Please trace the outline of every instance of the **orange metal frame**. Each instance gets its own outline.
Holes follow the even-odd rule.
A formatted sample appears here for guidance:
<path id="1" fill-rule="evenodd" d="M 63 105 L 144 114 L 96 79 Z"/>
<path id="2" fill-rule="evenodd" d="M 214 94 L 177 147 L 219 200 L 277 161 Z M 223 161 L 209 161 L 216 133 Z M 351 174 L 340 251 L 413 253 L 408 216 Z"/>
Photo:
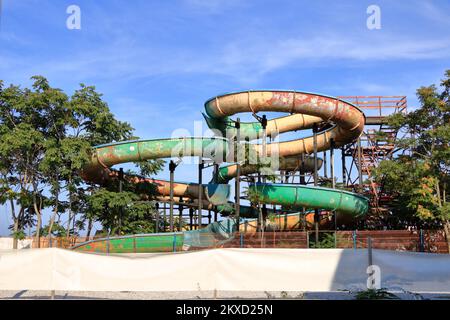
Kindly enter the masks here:
<path id="1" fill-rule="evenodd" d="M 350 156 L 352 159 L 349 169 L 345 168 L 346 176 L 346 186 L 356 191 L 362 192 L 370 197 L 372 210 L 376 213 L 381 213 L 385 208 L 386 200 L 393 198 L 383 193 L 383 187 L 372 180 L 372 170 L 377 167 L 382 160 L 390 159 L 396 150 L 396 146 L 397 130 L 389 126 L 386 120 L 388 116 L 397 113 L 407 113 L 407 100 L 406 96 L 341 96 L 340 98 L 352 103 L 360 108 L 365 113 L 366 119 L 366 125 L 363 133 L 359 139 L 361 143 L 356 142 L 344 148 L 344 156 Z M 381 139 L 377 132 L 383 132 L 384 139 Z M 352 171 L 355 167 L 356 175 Z"/>

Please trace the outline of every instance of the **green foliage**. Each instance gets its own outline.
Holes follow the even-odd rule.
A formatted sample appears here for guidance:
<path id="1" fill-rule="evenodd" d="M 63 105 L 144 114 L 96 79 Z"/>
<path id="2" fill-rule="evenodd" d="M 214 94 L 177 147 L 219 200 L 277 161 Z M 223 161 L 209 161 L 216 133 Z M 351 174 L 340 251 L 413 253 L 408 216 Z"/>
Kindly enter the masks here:
<path id="1" fill-rule="evenodd" d="M 12 235 L 13 238 L 18 240 L 22 240 L 25 239 L 26 235 L 24 231 L 22 230 L 18 230 L 20 231 L 13 232 Z"/>
<path id="2" fill-rule="evenodd" d="M 95 219 L 96 216 L 88 206 L 89 193 L 96 187 L 84 184 L 77 172 L 89 161 L 92 145 L 125 140 L 134 138 L 132 134 L 133 128 L 127 123 L 117 120 L 94 87 L 81 84 L 71 97 L 59 89 L 51 87 L 47 79 L 41 76 L 33 76 L 31 89 L 12 85 L 5 87 L 3 81 L 0 81 L 0 203 L 10 202 L 14 225 L 10 227 L 14 235 L 20 234 L 24 227 L 36 224 L 38 236 L 47 234 L 48 232 L 62 234 L 64 227 L 54 221 L 63 212 L 68 212 L 69 222 L 65 232 L 75 232 L 75 227 L 79 229 L 83 226 L 85 220 Z M 53 212 L 50 223 L 52 230 L 41 230 L 41 211 L 46 207 L 51 207 Z M 162 165 L 158 162 L 143 165 L 142 172 L 149 173 L 158 171 Z M 75 221 L 75 226 L 69 226 L 75 213 L 83 215 L 80 221 Z"/>
<path id="3" fill-rule="evenodd" d="M 154 231 L 154 218 L 156 211 L 154 202 L 140 201 L 139 195 L 133 192 L 129 192 L 125 191 L 120 193 L 103 189 L 99 189 L 90 196 L 88 200 L 88 212 L 90 217 L 100 222 L 105 228 L 110 230 L 111 234 L 124 235 L 122 234 L 148 233 Z"/>
<path id="4" fill-rule="evenodd" d="M 422 107 L 405 114 L 395 114 L 388 119 L 390 125 L 406 133 L 405 137 L 397 140 L 397 144 L 406 151 L 391 161 L 383 161 L 373 173 L 377 182 L 383 185 L 385 191 L 398 196 L 394 205 L 394 214 L 404 219 L 417 219 L 424 222 L 441 221 L 448 224 L 449 218 L 449 206 L 447 202 L 445 190 L 450 181 L 450 102 L 449 98 L 450 84 L 450 70 L 447 70 L 445 79 L 441 83 L 442 89 L 440 93 L 435 85 L 418 88 L 417 95 Z"/>
<path id="5" fill-rule="evenodd" d="M 137 161 L 136 165 L 139 169 L 139 171 L 140 175 L 145 176 L 155 175 L 156 174 L 164 169 L 165 161 L 160 159 L 154 159 L 146 161 L 138 162 Z"/>
<path id="6" fill-rule="evenodd" d="M 56 223 L 56 222 L 52 225 L 51 234 L 52 236 L 57 237 L 65 237 L 67 236 L 67 232 L 66 228 L 59 223 Z M 40 236 L 41 236 L 45 237 L 49 235 L 49 225 L 45 225 L 40 231 Z M 73 233 L 74 235 L 74 230 L 70 230 L 72 235 Z"/>
<path id="7" fill-rule="evenodd" d="M 311 233 L 310 236 L 310 243 L 309 247 L 312 248 L 336 248 L 336 241 L 338 244 L 341 238 L 341 236 L 337 236 L 337 239 L 335 239 L 336 235 L 335 233 L 330 233 L 326 232 L 328 233 L 320 233 L 319 236 L 319 242 L 315 243 L 313 235 L 315 234 Z"/>
<path id="8" fill-rule="evenodd" d="M 356 292 L 355 299 L 360 300 L 395 300 L 399 299 L 399 297 L 389 292 L 384 288 L 380 288 L 382 289 L 369 289 L 361 291 Z"/>
<path id="9" fill-rule="evenodd" d="M 251 203 L 256 204 L 261 202 L 263 198 L 260 193 L 256 190 L 252 188 L 245 188 L 244 191 L 244 193 L 246 197 Z"/>

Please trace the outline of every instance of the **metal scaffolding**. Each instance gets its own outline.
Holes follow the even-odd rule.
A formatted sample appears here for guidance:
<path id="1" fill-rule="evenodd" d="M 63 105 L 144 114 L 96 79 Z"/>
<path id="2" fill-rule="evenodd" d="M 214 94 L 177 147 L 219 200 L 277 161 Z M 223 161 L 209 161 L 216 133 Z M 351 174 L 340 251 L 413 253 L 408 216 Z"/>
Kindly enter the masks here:
<path id="1" fill-rule="evenodd" d="M 390 126 L 387 121 L 387 117 L 394 114 L 407 112 L 407 100 L 406 96 L 341 96 L 340 98 L 352 103 L 360 108 L 364 113 L 366 117 L 366 124 L 363 133 L 357 141 L 342 148 L 343 178 L 343 185 L 353 191 L 361 193 L 369 197 L 372 214 L 381 214 L 387 210 L 387 203 L 393 199 L 391 195 L 384 193 L 382 185 L 376 183 L 373 179 L 373 171 L 379 164 L 383 160 L 391 159 L 395 152 L 398 151 L 397 140 L 398 131 Z M 348 156 L 351 159 L 350 166 L 346 160 Z"/>

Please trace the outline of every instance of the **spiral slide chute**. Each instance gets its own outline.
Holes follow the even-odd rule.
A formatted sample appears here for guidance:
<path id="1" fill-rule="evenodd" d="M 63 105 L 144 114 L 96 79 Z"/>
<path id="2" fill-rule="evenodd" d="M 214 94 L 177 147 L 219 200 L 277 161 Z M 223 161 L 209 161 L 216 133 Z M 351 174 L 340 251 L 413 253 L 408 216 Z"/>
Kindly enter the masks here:
<path id="1" fill-rule="evenodd" d="M 91 162 L 82 170 L 82 175 L 85 180 L 103 185 L 105 185 L 118 178 L 118 172 L 109 168 L 115 165 L 123 163 L 143 161 L 152 159 L 167 158 L 175 156 L 183 157 L 192 156 L 205 156 L 204 150 L 212 150 L 216 153 L 212 155 L 222 159 L 227 151 L 227 140 L 219 138 L 202 138 L 190 137 L 188 138 L 156 139 L 150 140 L 129 141 L 102 145 L 95 147 Z M 206 184 L 201 187 L 203 193 L 203 199 L 208 199 L 213 205 L 223 204 L 227 202 L 229 195 L 229 185 L 225 184 Z M 125 175 L 124 178 L 133 183 L 149 183 L 155 186 L 158 193 L 162 196 L 168 196 L 170 193 L 170 181 L 141 177 L 133 175 Z M 195 199 L 199 198 L 199 191 L 198 184 L 194 183 L 188 183 L 174 182 L 174 196 Z"/>
<path id="2" fill-rule="evenodd" d="M 235 121 L 229 118 L 238 113 L 249 112 L 255 115 L 259 112 L 283 112 L 291 115 L 268 120 L 265 134 L 273 136 L 286 132 L 321 127 L 326 129 L 319 131 L 316 135 L 288 141 L 267 143 L 264 150 L 263 144 L 247 144 L 246 147 L 259 158 L 278 157 L 278 170 L 300 170 L 310 172 L 314 170 L 314 162 L 310 156 L 315 150 L 319 152 L 327 150 L 333 146 L 337 148 L 354 141 L 361 135 L 365 124 L 365 117 L 362 111 L 352 104 L 343 100 L 328 96 L 298 91 L 265 90 L 232 93 L 214 97 L 206 102 L 204 116 L 208 126 L 228 138 L 195 137 L 132 141 L 97 146 L 91 161 L 83 170 L 82 175 L 87 181 L 102 184 L 106 184 L 117 177 L 117 172 L 110 168 L 115 164 L 161 158 L 195 156 L 211 157 L 216 163 L 236 161 L 230 154 L 230 139 L 236 136 Z M 249 187 L 259 196 L 263 203 L 284 205 L 289 208 L 304 207 L 308 209 L 320 209 L 334 211 L 357 218 L 368 211 L 368 199 L 356 194 L 336 189 L 287 184 L 254 184 Z M 227 201 L 229 190 L 227 183 L 236 176 L 236 163 L 221 167 L 213 182 L 199 188 L 197 184 L 174 183 L 174 196 L 191 198 L 195 202 L 199 197 L 199 190 L 203 191 L 202 200 L 225 212 L 230 213 L 232 207 Z M 202 244 L 200 234 L 203 230 L 195 230 L 182 233 L 147 235 L 139 235 L 140 240 L 161 242 L 174 249 L 180 246 L 186 234 L 190 242 L 185 246 L 208 246 L 215 237 Z M 261 138 L 263 129 L 259 122 L 240 123 L 240 139 L 248 141 Z M 169 181 L 144 178 L 135 176 L 126 176 L 128 180 L 135 183 L 153 183 L 162 199 L 170 194 Z M 218 231 L 217 236 L 225 240 L 223 229 L 230 235 L 234 230 L 234 226 L 224 229 L 223 224 L 229 225 L 232 220 L 226 219 L 215 227 L 209 226 L 206 230 Z M 241 162 L 241 174 L 247 175 L 258 172 L 259 166 Z M 159 246 L 144 243 L 139 250 L 156 250 Z M 77 250 L 94 251 L 91 241 L 89 245 L 78 245 Z M 96 248 L 104 248 L 105 241 L 94 241 Z M 121 251 L 121 240 L 117 239 L 116 248 Z M 305 155 L 304 160 L 299 160 L 299 155 Z M 319 159 L 318 168 L 323 163 Z"/>

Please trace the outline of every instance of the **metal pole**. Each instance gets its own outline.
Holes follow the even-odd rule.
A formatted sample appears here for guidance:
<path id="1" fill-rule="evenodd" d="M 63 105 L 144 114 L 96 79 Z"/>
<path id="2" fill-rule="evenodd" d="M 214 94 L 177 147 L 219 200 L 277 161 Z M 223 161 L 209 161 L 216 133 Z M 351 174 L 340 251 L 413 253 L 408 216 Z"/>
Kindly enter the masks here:
<path id="1" fill-rule="evenodd" d="M 167 205 L 168 204 L 164 203 L 163 212 L 163 232 L 166 232 L 166 228 L 167 216 Z"/>
<path id="2" fill-rule="evenodd" d="M 267 124 L 267 120 L 266 115 L 263 115 L 261 120 L 262 130 L 263 128 L 262 145 L 262 150 L 263 162 L 264 166 L 266 164 L 267 150 L 267 129 L 266 131 Z M 267 182 L 266 181 L 266 178 L 264 174 L 262 178 L 263 183 Z"/>
<path id="3" fill-rule="evenodd" d="M 317 150 L 317 136 L 318 128 L 317 124 L 314 124 L 313 129 L 313 138 L 314 158 L 314 186 L 317 186 L 318 182 L 318 171 Z M 316 246 L 318 246 L 319 242 L 319 222 L 320 218 L 318 209 L 315 209 L 314 217 L 315 231 L 315 238 Z"/>
<path id="4" fill-rule="evenodd" d="M 345 171 L 346 166 L 345 155 L 345 149 L 343 145 L 341 148 L 341 153 L 342 169 L 342 173 L 343 187 L 347 186 L 346 185 L 346 180 Z"/>
<path id="5" fill-rule="evenodd" d="M 215 163 L 214 162 L 213 169 L 213 176 L 214 182 L 218 183 L 217 182 L 218 180 L 219 168 L 219 164 Z"/>
<path id="6" fill-rule="evenodd" d="M 170 232 L 174 232 L 173 210 L 174 202 L 173 195 L 174 197 L 174 173 L 176 166 L 172 159 L 169 164 L 170 178 L 170 207 L 169 216 L 170 228 Z"/>
<path id="7" fill-rule="evenodd" d="M 362 169 L 362 165 L 361 146 L 361 140 L 362 139 L 358 138 L 357 143 L 358 161 L 358 165 L 359 183 L 359 191 L 362 192 L 363 190 L 363 184 Z"/>
<path id="8" fill-rule="evenodd" d="M 330 173 L 332 181 L 332 188 L 335 189 L 336 187 L 336 182 L 334 174 L 334 148 L 335 146 L 334 139 L 331 139 L 330 142 Z"/>
<path id="9" fill-rule="evenodd" d="M 155 233 L 158 233 L 159 229 L 159 220 L 160 216 L 159 207 L 159 203 L 156 203 L 155 206 L 156 211 L 155 222 Z"/>
<path id="10" fill-rule="evenodd" d="M 193 222 L 194 210 L 193 208 L 189 208 L 189 214 L 190 226 L 190 230 L 193 230 Z"/>
<path id="11" fill-rule="evenodd" d="M 173 252 L 176 252 L 176 235 L 174 232 L 173 243 Z"/>
<path id="12" fill-rule="evenodd" d="M 202 225 L 202 202 L 203 194 L 202 179 L 203 161 L 202 157 L 199 157 L 198 178 L 198 187 L 199 193 L 198 200 L 199 198 L 198 211 L 198 229 L 201 229 Z"/>
<path id="13" fill-rule="evenodd" d="M 239 232 L 240 222 L 240 165 L 239 161 L 240 149 L 240 120 L 238 117 L 235 123 L 236 132 L 235 141 L 235 157 L 236 167 L 235 190 L 235 211 L 236 227 Z"/>
<path id="14" fill-rule="evenodd" d="M 318 175 L 317 177 L 318 172 L 317 151 L 317 133 L 318 129 L 317 124 L 314 124 L 313 127 L 313 139 L 314 157 L 314 186 L 317 186 L 318 180 Z"/>
<path id="15" fill-rule="evenodd" d="M 123 190 L 123 183 L 124 175 L 123 168 L 119 168 L 119 192 L 120 194 Z M 122 224 L 123 211 L 123 208 L 124 207 L 120 206 L 119 211 L 119 225 L 118 232 L 120 236 Z"/>
<path id="16" fill-rule="evenodd" d="M 424 252 L 425 251 L 424 248 L 424 238 L 423 229 L 420 229 L 419 238 L 420 244 L 419 248 L 420 252 Z"/>
<path id="17" fill-rule="evenodd" d="M 327 172 L 327 152 L 325 151 L 323 151 L 323 163 L 324 173 L 324 177 L 326 178 L 328 177 Z"/>
<path id="18" fill-rule="evenodd" d="M 368 244 L 368 264 L 369 266 L 373 265 L 373 261 L 372 248 L 372 238 L 370 237 L 367 238 Z"/>
<path id="19" fill-rule="evenodd" d="M 320 218 L 319 211 L 320 210 L 316 209 L 314 211 L 314 215 L 315 233 L 315 243 L 317 247 L 319 243 L 319 224 Z"/>
<path id="20" fill-rule="evenodd" d="M 183 213 L 183 209 L 184 209 L 182 204 L 179 204 L 178 209 L 179 207 L 179 231 L 182 231 Z M 182 202 L 182 198 L 180 198 L 180 202 Z"/>
<path id="21" fill-rule="evenodd" d="M 111 229 L 108 230 L 107 240 L 106 247 L 106 252 L 108 256 L 110 252 L 110 231 Z"/>

